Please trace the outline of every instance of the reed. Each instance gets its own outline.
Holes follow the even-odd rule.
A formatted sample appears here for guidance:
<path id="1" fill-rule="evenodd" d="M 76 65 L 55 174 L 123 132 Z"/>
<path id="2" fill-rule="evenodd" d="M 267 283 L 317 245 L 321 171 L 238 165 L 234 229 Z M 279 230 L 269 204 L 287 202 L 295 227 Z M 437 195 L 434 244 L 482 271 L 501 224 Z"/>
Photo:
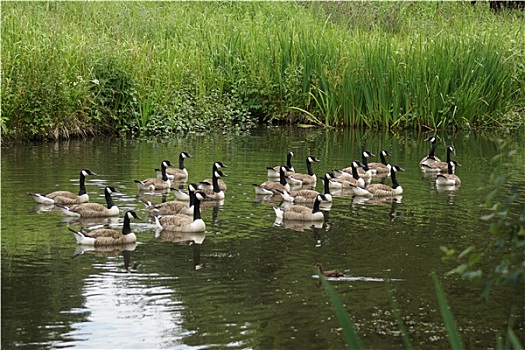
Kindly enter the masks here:
<path id="1" fill-rule="evenodd" d="M 64 2 L 48 3 L 6 2 L 2 12 L 2 130 L 4 134 L 40 137 L 85 131 L 111 132 L 134 129 L 145 133 L 170 132 L 197 119 L 199 125 L 239 125 L 266 122 L 301 122 L 305 120 L 321 124 L 381 128 L 435 128 L 493 126 L 523 110 L 525 98 L 523 13 L 496 15 L 485 8 L 457 3 L 430 3 L 348 2 L 329 9 L 330 3 L 230 3 Z M 229 111 L 224 121 L 212 110 Z M 513 122 L 524 122 L 520 116 Z"/>

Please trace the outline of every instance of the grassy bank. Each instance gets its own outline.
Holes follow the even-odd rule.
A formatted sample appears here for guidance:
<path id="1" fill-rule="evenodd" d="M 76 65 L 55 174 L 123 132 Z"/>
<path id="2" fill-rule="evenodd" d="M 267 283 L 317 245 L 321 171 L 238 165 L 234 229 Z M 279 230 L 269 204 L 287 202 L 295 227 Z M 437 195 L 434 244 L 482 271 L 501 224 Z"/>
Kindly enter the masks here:
<path id="1" fill-rule="evenodd" d="M 183 131 L 213 127 L 238 127 L 269 122 L 312 122 L 330 125 L 378 127 L 434 128 L 490 126 L 521 122 L 525 103 L 525 39 L 522 12 L 494 14 L 487 7 L 453 2 L 408 3 L 388 2 L 309 3 L 231 2 L 164 2 L 160 3 L 138 2 L 8 2 L 2 4 L 2 131 L 5 136 L 58 138 L 100 132 L 140 132 L 144 134 Z"/>

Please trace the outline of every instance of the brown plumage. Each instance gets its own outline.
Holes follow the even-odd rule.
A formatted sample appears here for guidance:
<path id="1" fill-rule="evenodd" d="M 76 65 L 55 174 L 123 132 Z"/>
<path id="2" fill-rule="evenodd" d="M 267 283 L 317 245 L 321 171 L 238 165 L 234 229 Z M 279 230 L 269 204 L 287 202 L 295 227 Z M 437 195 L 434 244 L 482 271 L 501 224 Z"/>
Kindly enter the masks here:
<path id="1" fill-rule="evenodd" d="M 131 218 L 135 218 L 140 219 L 134 211 L 129 211 L 125 213 L 122 233 L 112 229 L 107 228 L 97 229 L 89 232 L 81 231 L 76 231 L 70 228 L 68 228 L 74 235 L 78 244 L 95 246 L 106 245 L 113 245 L 126 244 L 136 242 L 136 235 L 131 231 L 130 224 Z"/>
<path id="2" fill-rule="evenodd" d="M 110 194 L 118 192 L 114 187 L 110 186 L 106 186 L 104 190 L 105 198 L 106 202 L 106 206 L 98 203 L 84 203 L 67 206 L 63 205 L 57 205 L 62 211 L 65 215 L 75 217 L 90 218 L 107 217 L 118 216 L 120 212 L 118 207 L 114 203 Z"/>
<path id="3" fill-rule="evenodd" d="M 86 190 L 85 183 L 85 177 L 89 175 L 97 175 L 88 169 L 82 169 L 80 172 L 79 193 L 77 194 L 73 193 L 69 191 L 56 191 L 43 195 L 39 193 L 35 193 L 29 192 L 28 195 L 32 196 L 35 200 L 37 202 L 41 204 L 51 204 L 68 205 L 73 204 L 86 203 L 90 200 Z"/>
<path id="4" fill-rule="evenodd" d="M 266 181 L 261 184 L 253 184 L 255 191 L 256 195 L 270 195 L 279 194 L 278 190 L 279 191 L 290 191 L 290 185 L 287 183 L 285 173 L 287 167 L 281 165 L 280 174 L 280 178 L 279 182 L 270 181 Z"/>
<path id="5" fill-rule="evenodd" d="M 168 166 L 172 166 L 169 160 L 164 160 L 166 161 L 162 161 L 161 166 L 162 178 L 148 178 L 141 181 L 135 179 L 134 181 L 137 185 L 138 189 L 144 191 L 167 190 L 171 188 L 172 183 L 167 176 L 166 169 Z"/>
<path id="6" fill-rule="evenodd" d="M 312 163 L 321 161 L 313 156 L 308 156 L 306 159 L 307 174 L 299 173 L 293 173 L 288 175 L 287 182 L 291 184 L 298 184 L 303 186 L 308 185 L 315 185 L 317 180 L 316 176 L 312 169 Z"/>

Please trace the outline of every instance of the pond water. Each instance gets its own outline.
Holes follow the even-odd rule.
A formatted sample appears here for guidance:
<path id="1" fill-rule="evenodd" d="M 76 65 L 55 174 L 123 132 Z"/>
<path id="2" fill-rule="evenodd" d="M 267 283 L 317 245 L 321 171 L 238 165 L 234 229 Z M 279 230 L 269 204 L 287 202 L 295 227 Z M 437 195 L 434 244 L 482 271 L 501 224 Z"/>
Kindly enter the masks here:
<path id="1" fill-rule="evenodd" d="M 320 262 L 328 269 L 340 269 L 347 277 L 331 282 L 353 320 L 364 345 L 370 348 L 404 348 L 390 304 L 389 290 L 395 296 L 416 348 L 445 348 L 449 346 L 430 274 L 435 271 L 441 280 L 466 345 L 470 348 L 494 347 L 496 336 L 505 332 L 509 319 L 515 318 L 514 328 L 523 341 L 525 324 L 524 293 L 499 289 L 486 304 L 479 300 L 480 287 L 444 274 L 455 265 L 442 261 L 441 245 L 462 249 L 472 244 L 482 245 L 490 237 L 485 223 L 479 220 L 486 182 L 491 171 L 488 161 L 498 151 L 489 133 L 441 135 L 436 154 L 444 158 L 445 145 L 454 144 L 462 185 L 457 191 L 438 191 L 432 179 L 421 172 L 417 163 L 430 150 L 424 136 L 408 132 L 387 133 L 309 129 L 272 128 L 238 133 L 210 133 L 160 139 L 139 140 L 103 138 L 65 142 L 3 145 L 1 162 L 2 236 L 2 348 L 169 348 L 340 349 L 346 347 L 328 295 L 313 276 L 313 263 Z M 349 195 L 335 196 L 322 227 L 307 225 L 275 225 L 274 202 L 256 196 L 252 184 L 267 181 L 266 167 L 284 163 L 289 149 L 296 153 L 292 161 L 297 171 L 306 172 L 305 157 L 312 154 L 321 160 L 312 166 L 319 178 L 328 170 L 348 166 L 353 159 L 359 159 L 363 147 L 378 155 L 382 148 L 391 152 L 391 161 L 407 170 L 397 176 L 404 190 L 401 201 L 362 202 Z M 224 161 L 228 189 L 223 203 L 203 206 L 202 215 L 207 225 L 205 235 L 193 237 L 158 236 L 132 180 L 155 176 L 154 170 L 164 158 L 176 163 L 181 150 L 194 155 L 185 162 L 192 183 L 210 176 L 213 161 Z M 102 224 L 104 220 L 80 220 L 65 217 L 58 209 L 38 206 L 26 192 L 49 192 L 59 189 L 78 191 L 78 172 L 86 167 L 98 174 L 87 178 L 86 186 L 92 202 L 104 203 L 103 186 L 112 185 L 120 192 L 113 197 L 122 212 L 133 208 L 142 219 L 131 222 L 139 243 L 124 249 L 89 249 L 78 246 L 68 228 Z M 153 202 L 162 202 L 163 196 L 148 195 Z M 510 136 L 523 144 L 522 133 Z M 172 192 L 163 199 L 175 199 Z M 521 146 L 519 158 L 525 157 Z M 316 189 L 323 190 L 318 180 Z"/>

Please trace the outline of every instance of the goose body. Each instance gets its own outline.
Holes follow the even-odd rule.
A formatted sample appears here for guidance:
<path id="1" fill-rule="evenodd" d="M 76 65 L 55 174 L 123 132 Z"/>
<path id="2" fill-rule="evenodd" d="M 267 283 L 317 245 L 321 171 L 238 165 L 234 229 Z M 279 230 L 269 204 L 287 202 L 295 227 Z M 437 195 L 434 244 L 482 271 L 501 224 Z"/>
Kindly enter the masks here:
<path id="1" fill-rule="evenodd" d="M 392 165 L 390 176 L 392 181 L 392 187 L 385 184 L 373 184 L 365 188 L 360 187 L 360 188 L 357 187 L 353 188 L 355 196 L 363 196 L 384 197 L 388 197 L 401 195 L 403 192 L 403 188 L 399 184 L 397 180 L 396 173 L 399 171 L 403 171 L 405 170 L 396 165 Z"/>
<path id="2" fill-rule="evenodd" d="M 287 171 L 287 167 L 281 165 L 279 182 L 271 181 L 271 180 L 263 182 L 262 184 L 253 184 L 255 191 L 256 195 L 271 195 L 278 194 L 278 191 L 290 191 L 290 185 L 287 183 L 286 178 L 285 171 Z"/>
<path id="3" fill-rule="evenodd" d="M 375 156 L 372 152 L 368 151 L 363 151 L 362 154 L 362 165 L 358 168 L 357 168 L 359 176 L 363 178 L 366 181 L 370 181 L 372 177 L 375 173 L 369 166 L 368 163 L 368 158 L 371 157 L 375 157 Z"/>
<path id="4" fill-rule="evenodd" d="M 98 229 L 88 232 L 80 231 L 76 231 L 69 228 L 69 230 L 73 233 L 78 244 L 95 246 L 118 245 L 127 244 L 136 242 L 136 235 L 131 231 L 130 222 L 132 218 L 140 219 L 134 211 L 129 211 L 125 213 L 122 233 L 115 230 L 106 228 Z"/>
<path id="5" fill-rule="evenodd" d="M 449 187 L 451 186 L 458 187 L 461 185 L 461 181 L 459 177 L 455 174 L 455 167 L 459 166 L 461 165 L 456 162 L 457 161 L 451 160 L 448 165 L 447 174 L 438 174 L 436 178 L 436 185 L 439 186 L 445 186 Z"/>
<path id="6" fill-rule="evenodd" d="M 274 207 L 275 214 L 277 219 L 286 220 L 309 221 L 324 221 L 324 215 L 320 208 L 320 204 L 321 200 L 324 200 L 324 195 L 319 194 L 316 199 L 312 208 L 306 206 L 295 204 L 283 208 L 281 207 Z"/>
<path id="7" fill-rule="evenodd" d="M 314 203 L 320 193 L 314 190 L 302 189 L 303 190 L 289 191 L 291 192 L 283 191 L 278 191 L 281 195 L 284 201 L 291 202 L 298 204 L 305 203 Z M 327 202 L 332 202 L 332 196 L 330 192 L 329 175 L 325 174 L 323 186 L 324 191 L 323 194 L 325 198 L 324 201 Z"/>
<path id="8" fill-rule="evenodd" d="M 217 170 L 213 172 L 212 181 L 212 188 L 210 189 L 208 188 L 200 189 L 201 192 L 205 194 L 206 201 L 207 200 L 216 201 L 220 201 L 224 199 L 225 197 L 225 192 L 221 189 L 219 185 L 219 181 L 220 177 L 224 177 L 228 176 L 221 171 Z"/>
<path id="9" fill-rule="evenodd" d="M 452 146 L 447 146 L 446 153 L 447 161 L 445 162 L 439 161 L 435 161 L 430 164 L 424 164 L 421 166 L 424 172 L 429 173 L 441 173 L 446 174 L 448 170 L 449 163 L 451 162 L 451 154 L 455 152 L 455 148 Z"/>
<path id="10" fill-rule="evenodd" d="M 194 193 L 197 189 L 197 185 L 192 183 L 193 184 L 188 185 L 189 198 L 189 202 L 176 200 L 177 201 L 170 201 L 157 204 L 153 204 L 149 201 L 145 200 L 141 198 L 141 201 L 146 204 L 147 209 L 149 210 L 150 214 L 157 215 L 169 215 L 182 214 L 192 216 L 194 212 Z"/>
<path id="11" fill-rule="evenodd" d="M 425 165 L 430 165 L 437 161 L 441 161 L 439 158 L 435 156 L 435 151 L 437 146 L 436 141 L 437 143 L 437 138 L 434 136 L 432 136 L 427 138 L 423 141 L 427 142 L 431 142 L 432 146 L 428 156 L 422 158 L 420 162 L 419 163 L 420 167 L 423 167 Z"/>
<path id="12" fill-rule="evenodd" d="M 321 161 L 313 156 L 308 156 L 306 159 L 307 174 L 299 173 L 293 173 L 289 175 L 286 180 L 290 185 L 295 185 L 299 186 L 310 185 L 315 186 L 317 179 L 315 174 L 312 169 L 312 163 Z"/>
<path id="13" fill-rule="evenodd" d="M 163 215 L 155 216 L 156 225 L 160 228 L 164 230 L 170 231 L 185 232 L 201 232 L 205 231 L 206 226 L 204 222 L 201 217 L 200 206 L 201 201 L 207 196 L 200 191 L 199 191 L 194 194 L 195 195 L 194 202 L 194 212 L 192 217 L 185 215 L 180 214 L 161 216 Z"/>
<path id="14" fill-rule="evenodd" d="M 91 175 L 97 175 L 88 169 L 82 169 L 80 172 L 79 190 L 78 194 L 68 191 L 56 191 L 46 194 L 34 193 L 30 192 L 28 195 L 32 196 L 37 203 L 50 205 L 55 204 L 65 205 L 85 203 L 89 202 L 89 197 L 86 190 L 85 183 L 85 177 Z"/>
<path id="15" fill-rule="evenodd" d="M 170 189 L 172 184 L 167 175 L 166 170 L 168 166 L 172 166 L 169 160 L 164 160 L 161 164 L 161 168 L 162 178 L 148 178 L 144 180 L 140 181 L 138 180 L 134 180 L 140 192 L 141 191 L 149 191 L 162 190 L 166 190 Z"/>
<path id="16" fill-rule="evenodd" d="M 106 206 L 98 203 L 83 203 L 69 206 L 59 205 L 58 206 L 62 211 L 65 215 L 73 217 L 92 218 L 105 217 L 109 217 L 118 216 L 120 212 L 118 206 L 115 205 L 111 196 L 114 193 L 118 192 L 114 187 L 108 186 L 104 190 L 105 198 L 106 202 Z"/>
<path id="17" fill-rule="evenodd" d="M 201 181 L 199 185 L 200 190 L 201 189 L 213 189 L 213 174 L 219 169 L 223 168 L 227 168 L 227 165 L 219 161 L 213 163 L 212 170 L 212 178 L 208 178 Z M 220 178 L 218 178 L 218 185 L 220 190 L 224 192 L 227 190 L 227 186 L 224 181 Z"/>
<path id="18" fill-rule="evenodd" d="M 389 152 L 385 150 L 381 150 L 379 154 L 380 154 L 381 163 L 376 162 L 368 163 L 368 167 L 372 170 L 372 174 L 379 176 L 385 176 L 385 175 L 389 176 L 390 174 L 391 165 L 387 162 L 385 157 L 388 156 L 392 156 Z"/>
<path id="19" fill-rule="evenodd" d="M 344 275 L 343 273 L 338 270 L 332 270 L 326 271 L 323 269 L 323 265 L 321 263 L 317 263 L 313 265 L 318 269 L 319 274 L 325 277 L 343 277 Z"/>
<path id="20" fill-rule="evenodd" d="M 192 158 L 192 155 L 186 152 L 181 152 L 179 155 L 179 164 L 178 168 L 167 168 L 166 171 L 167 178 L 171 181 L 182 182 L 186 181 L 188 177 L 188 173 L 187 169 L 184 164 L 184 160 L 187 158 Z M 162 178 L 162 169 L 155 169 L 157 173 L 157 178 Z"/>
<path id="21" fill-rule="evenodd" d="M 356 161 L 353 161 L 351 166 L 352 174 L 349 174 L 345 172 L 340 172 L 338 176 L 330 178 L 330 188 L 335 189 L 347 189 L 351 188 L 355 186 L 364 187 L 366 184 L 365 180 L 359 176 L 357 169 L 360 165 L 360 162 Z"/>
<path id="22" fill-rule="evenodd" d="M 268 175 L 269 178 L 273 178 L 278 179 L 280 176 L 280 167 L 282 166 L 275 166 L 273 167 L 267 167 Z M 291 159 L 294 155 L 295 154 L 291 151 L 290 150 L 287 154 L 287 159 L 286 166 L 287 166 L 289 170 L 287 171 L 290 173 L 294 173 L 295 171 L 291 163 Z M 285 174 L 288 175 L 290 174 Z"/>

